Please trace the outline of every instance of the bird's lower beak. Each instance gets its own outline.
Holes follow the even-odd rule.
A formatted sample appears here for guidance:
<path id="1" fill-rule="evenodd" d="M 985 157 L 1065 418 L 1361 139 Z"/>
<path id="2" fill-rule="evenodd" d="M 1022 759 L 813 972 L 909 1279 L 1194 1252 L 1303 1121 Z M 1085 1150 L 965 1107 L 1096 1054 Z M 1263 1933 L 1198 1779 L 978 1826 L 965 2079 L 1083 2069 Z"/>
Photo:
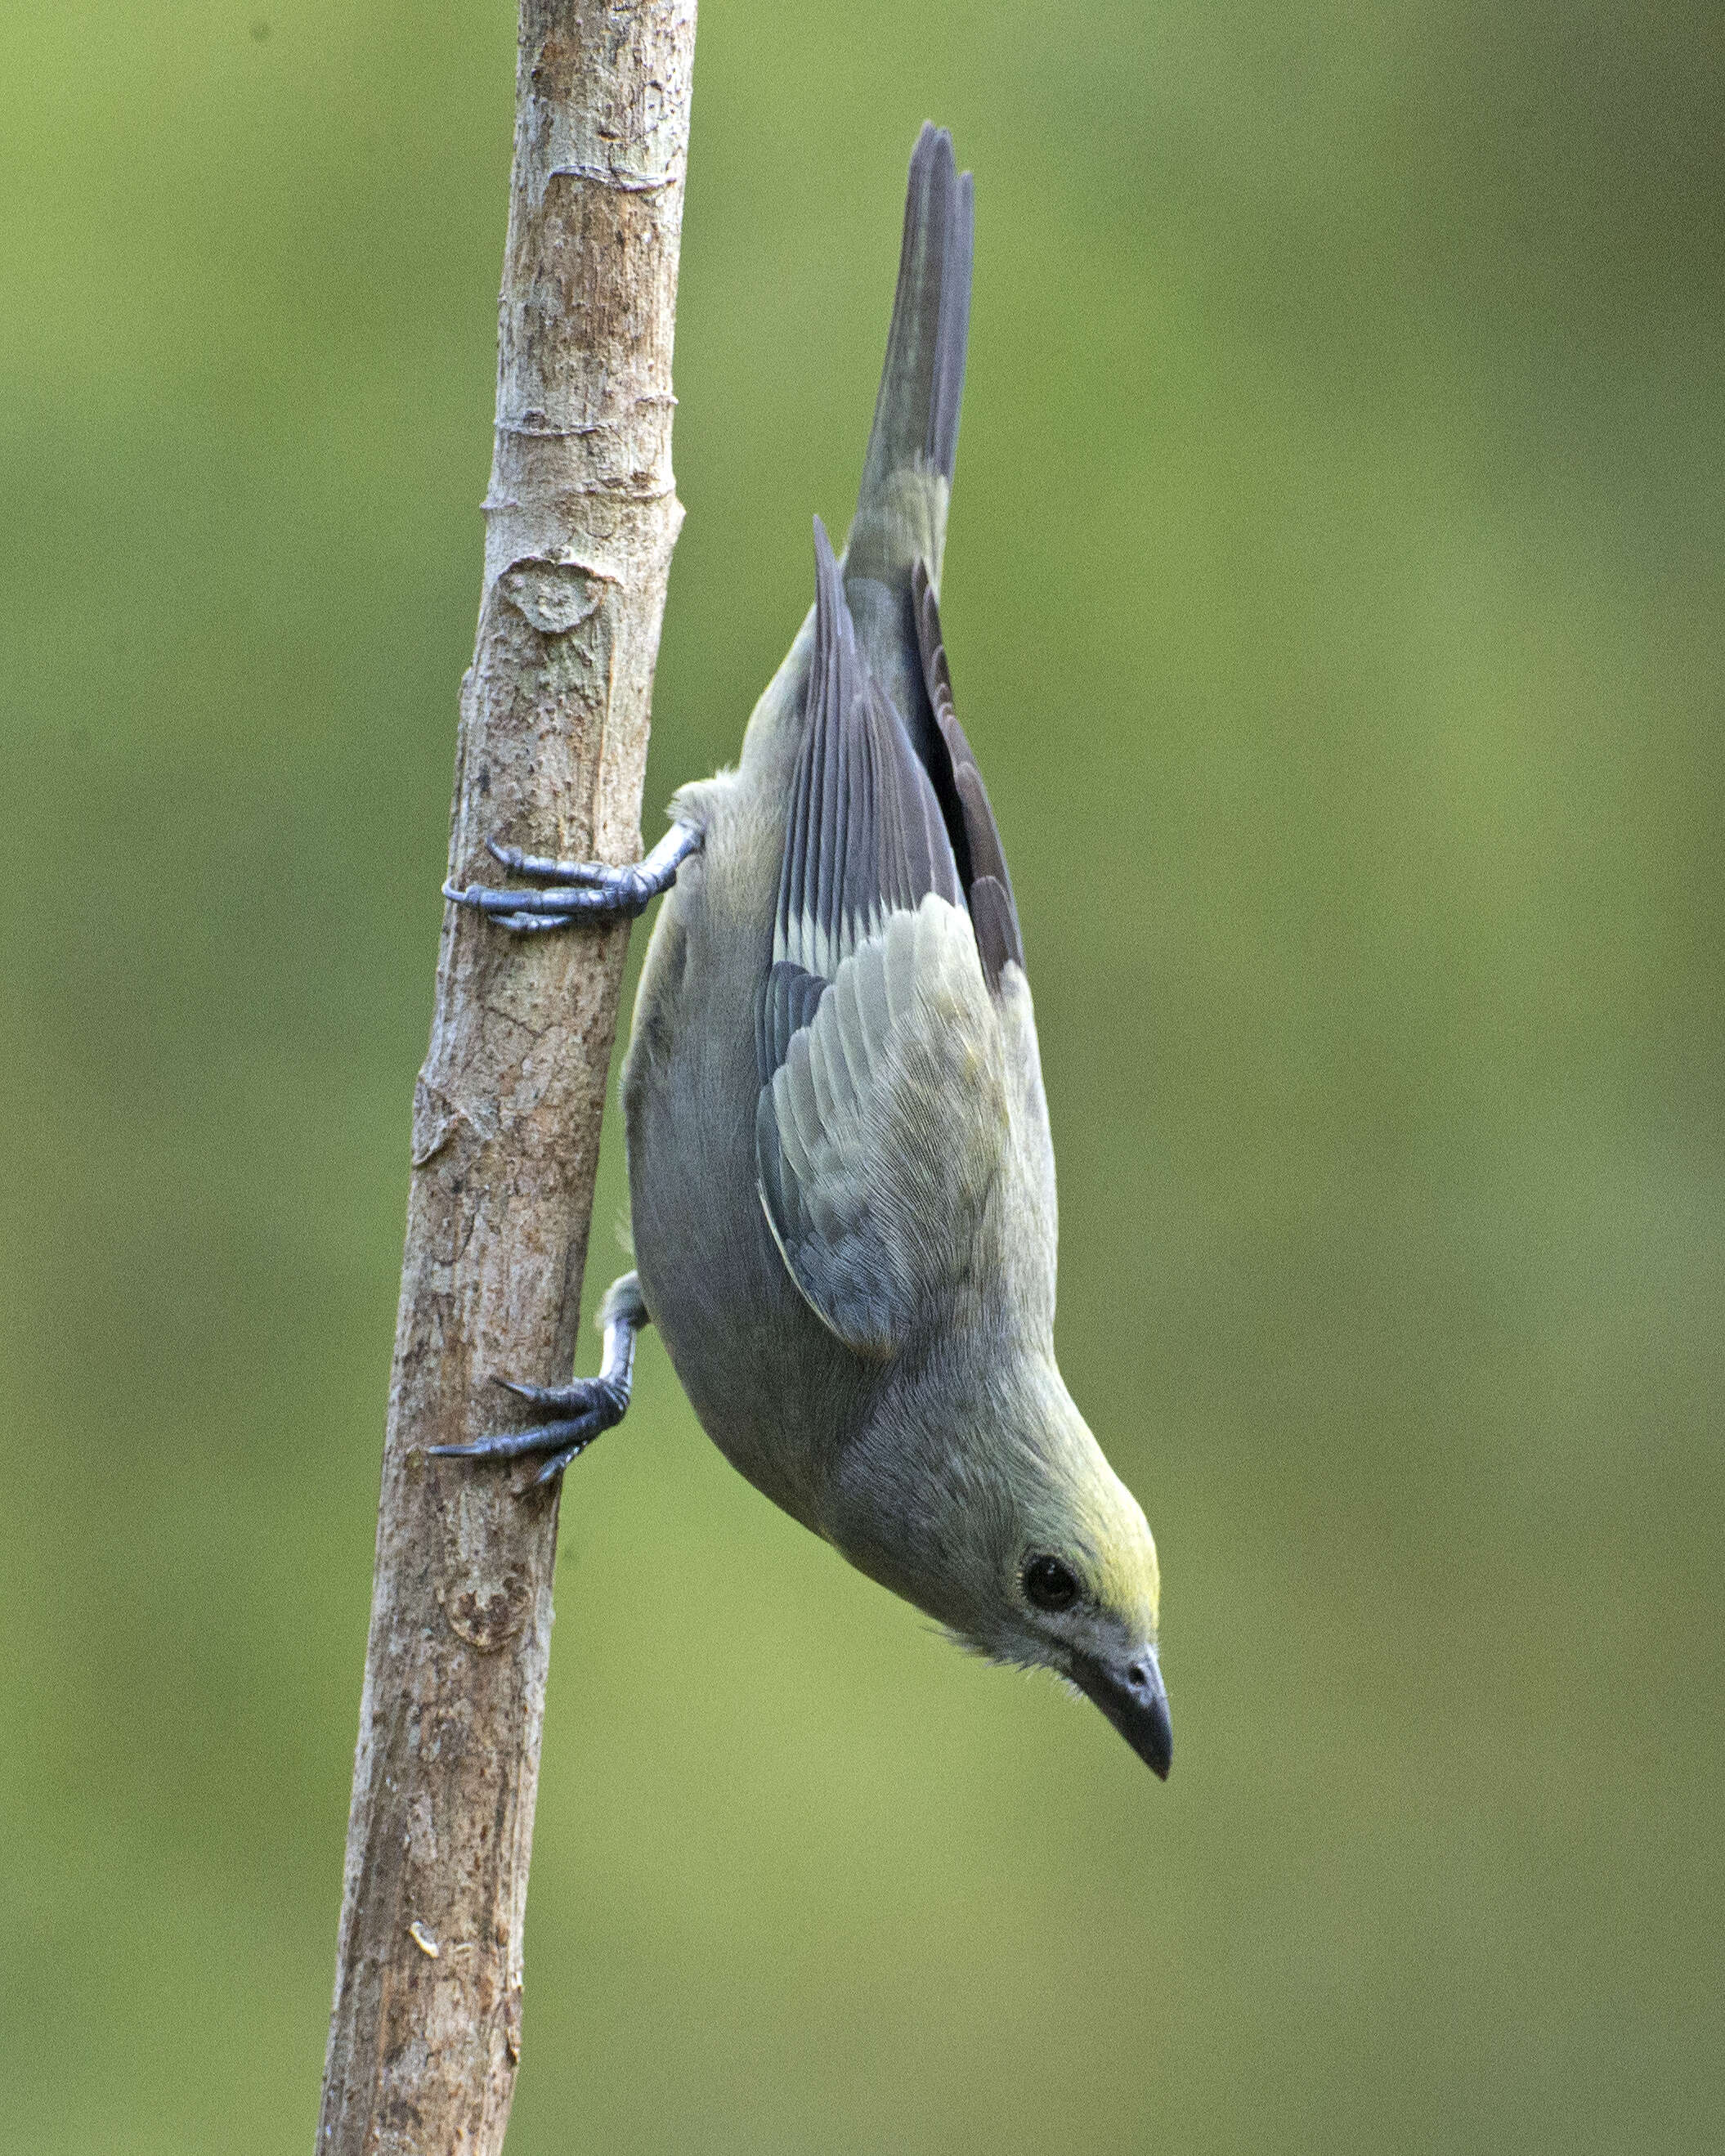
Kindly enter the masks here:
<path id="1" fill-rule="evenodd" d="M 1172 1762 L 1172 1730 L 1168 1702 L 1155 1650 L 1144 1645 L 1118 1662 L 1086 1661 L 1075 1672 L 1076 1681 L 1136 1753 L 1161 1779 L 1168 1779 Z"/>

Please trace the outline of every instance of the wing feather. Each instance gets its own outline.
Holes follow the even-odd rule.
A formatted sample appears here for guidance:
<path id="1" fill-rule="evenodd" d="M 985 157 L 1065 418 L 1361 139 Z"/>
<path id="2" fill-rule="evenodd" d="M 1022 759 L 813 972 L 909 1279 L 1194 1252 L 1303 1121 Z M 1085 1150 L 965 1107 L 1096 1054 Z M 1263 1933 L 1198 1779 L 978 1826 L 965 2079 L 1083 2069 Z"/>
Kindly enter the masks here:
<path id="1" fill-rule="evenodd" d="M 1014 1158 L 1005 1040 L 984 976 L 945 814 L 901 721 L 861 658 L 832 548 L 817 523 L 816 632 L 798 754 L 790 791 L 772 957 L 757 1003 L 757 1152 L 762 1204 L 793 1281 L 824 1324 L 861 1353 L 887 1356 L 922 1325 L 937 1323 L 964 1283 L 990 1274 L 981 1248 L 990 1231 L 990 1194 Z"/>
<path id="2" fill-rule="evenodd" d="M 950 673 L 940 625 L 937 600 L 927 562 L 918 560 L 912 571 L 912 597 L 924 681 L 935 719 L 939 747 L 932 775 L 934 790 L 945 814 L 989 987 L 998 993 L 1003 968 L 1009 962 L 1024 966 L 1022 936 L 1004 850 L 980 767 L 954 710 Z"/>

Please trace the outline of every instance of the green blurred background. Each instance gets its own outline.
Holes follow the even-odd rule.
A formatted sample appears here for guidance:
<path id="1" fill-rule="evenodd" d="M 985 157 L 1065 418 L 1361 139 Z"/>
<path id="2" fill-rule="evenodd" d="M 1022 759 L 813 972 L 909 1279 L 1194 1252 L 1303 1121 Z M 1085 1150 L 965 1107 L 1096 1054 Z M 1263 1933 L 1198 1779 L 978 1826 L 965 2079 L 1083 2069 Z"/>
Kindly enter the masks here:
<path id="1" fill-rule="evenodd" d="M 526 2046 L 511 2148 L 613 2151 L 1692 2150 L 1712 2144 L 1722 2092 L 1722 18 L 1699 8 L 707 2 L 701 23 L 678 340 L 676 469 L 686 506 L 658 682 L 648 831 L 679 780 L 730 757 L 810 592 L 809 515 L 846 521 L 892 291 L 903 168 L 917 122 L 944 120 L 978 175 L 978 270 L 965 434 L 945 590 L 966 725 L 994 793 L 1026 923 L 1062 1175 L 1062 1347 L 1070 1379 L 1161 1542 L 1178 1764 L 1165 1790 L 1087 1708 L 958 1656 L 779 1517 L 706 1443 L 651 1337 L 629 1429 L 572 1480 L 528 1933 Z M 38 2152 L 301 2151 L 320 2082 L 367 1613 L 413 1079 L 426 1040 L 458 684 L 471 649 L 506 204 L 514 20 L 503 0 L 16 6 L 0 20 L 5 916 L 4 1463 L 0 1512 L 0 2141 Z M 617 1269 L 608 1232 L 624 1199 L 614 1122 L 589 1296 Z"/>

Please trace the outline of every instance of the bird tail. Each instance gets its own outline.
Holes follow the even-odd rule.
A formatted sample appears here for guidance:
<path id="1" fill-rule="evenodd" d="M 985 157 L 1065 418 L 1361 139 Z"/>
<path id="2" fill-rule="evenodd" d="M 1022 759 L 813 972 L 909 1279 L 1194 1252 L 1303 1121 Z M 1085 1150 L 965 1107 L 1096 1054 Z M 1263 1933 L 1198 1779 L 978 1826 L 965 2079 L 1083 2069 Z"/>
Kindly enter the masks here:
<path id="1" fill-rule="evenodd" d="M 893 314 L 850 547 L 850 566 L 893 583 L 906 578 L 916 555 L 924 555 L 937 578 L 944 539 L 947 502 L 954 468 L 963 383 L 971 290 L 973 221 L 972 177 L 957 173 L 950 134 L 925 122 L 911 159 L 901 257 Z"/>

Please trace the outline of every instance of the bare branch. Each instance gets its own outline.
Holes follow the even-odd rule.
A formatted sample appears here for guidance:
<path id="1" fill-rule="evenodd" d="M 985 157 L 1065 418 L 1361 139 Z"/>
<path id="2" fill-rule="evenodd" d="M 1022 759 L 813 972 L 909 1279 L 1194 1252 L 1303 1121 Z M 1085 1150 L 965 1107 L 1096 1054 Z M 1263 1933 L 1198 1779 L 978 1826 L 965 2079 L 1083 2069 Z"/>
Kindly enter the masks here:
<path id="1" fill-rule="evenodd" d="M 516 1495 L 523 1476 L 424 1456 L 429 1445 L 468 1440 L 496 1424 L 504 1400 L 491 1376 L 564 1376 L 572 1363 L 603 1101 L 628 931 L 583 928 L 519 941 L 453 906 L 444 919 L 430 1046 L 415 1095 L 408 1221 L 383 1463 L 374 1592 L 352 1802 L 335 1995 L 317 2145 L 321 2156 L 501 2149 L 520 2054 L 523 1927 L 550 1635 L 557 1497 Z M 621 861 L 636 858 L 649 698 L 670 560 L 681 516 L 670 467 L 670 369 L 695 30 L 695 0 L 521 0 L 512 189 L 501 305 L 496 424 L 477 646 L 463 686 L 449 874 L 459 885 L 485 866 L 490 835 L 538 852 Z"/>

